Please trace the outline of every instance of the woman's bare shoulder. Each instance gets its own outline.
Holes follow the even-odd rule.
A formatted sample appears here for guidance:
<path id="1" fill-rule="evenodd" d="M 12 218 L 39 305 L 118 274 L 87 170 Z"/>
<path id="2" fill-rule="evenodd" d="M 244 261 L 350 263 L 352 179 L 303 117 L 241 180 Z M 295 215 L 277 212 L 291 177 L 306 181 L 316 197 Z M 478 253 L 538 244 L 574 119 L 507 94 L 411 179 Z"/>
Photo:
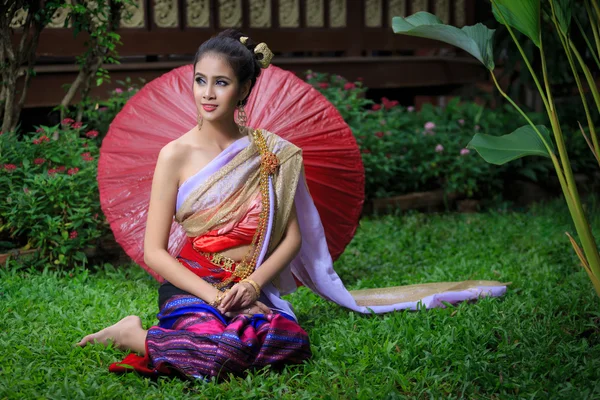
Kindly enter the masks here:
<path id="1" fill-rule="evenodd" d="M 185 159 L 191 148 L 188 137 L 187 133 L 180 137 L 169 142 L 160 149 L 159 156 L 159 161 L 170 165 L 174 164 L 178 164 Z"/>

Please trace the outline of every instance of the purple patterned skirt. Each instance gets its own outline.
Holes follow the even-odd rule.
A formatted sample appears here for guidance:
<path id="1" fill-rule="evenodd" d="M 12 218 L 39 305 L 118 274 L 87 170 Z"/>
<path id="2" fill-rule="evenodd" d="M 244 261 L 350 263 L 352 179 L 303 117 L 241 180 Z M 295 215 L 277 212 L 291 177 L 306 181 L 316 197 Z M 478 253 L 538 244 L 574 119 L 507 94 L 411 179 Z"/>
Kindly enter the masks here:
<path id="1" fill-rule="evenodd" d="M 134 370 L 148 376 L 177 374 L 192 378 L 207 379 L 214 377 L 220 380 L 225 379 L 230 373 L 241 377 L 247 370 L 271 365 L 275 367 L 280 367 L 286 364 L 298 364 L 311 357 L 311 353 L 308 335 L 291 316 L 281 313 L 244 315 L 228 318 L 202 300 L 190 294 L 175 294 L 162 302 L 158 315 L 159 325 L 149 328 L 146 340 L 146 353 L 144 357 L 131 353 L 121 362 L 112 364 L 109 368 L 110 372 L 125 372 Z"/>

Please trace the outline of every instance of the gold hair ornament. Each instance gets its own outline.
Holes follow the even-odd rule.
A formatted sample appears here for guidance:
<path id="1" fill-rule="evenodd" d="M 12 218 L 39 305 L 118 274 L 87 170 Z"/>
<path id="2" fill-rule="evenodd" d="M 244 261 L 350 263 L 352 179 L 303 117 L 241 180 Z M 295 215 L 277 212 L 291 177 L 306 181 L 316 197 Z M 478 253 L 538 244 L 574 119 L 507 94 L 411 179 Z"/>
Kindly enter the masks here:
<path id="1" fill-rule="evenodd" d="M 254 49 L 254 53 L 258 55 L 258 54 L 262 55 L 262 58 L 258 60 L 258 61 L 261 66 L 261 68 L 266 69 L 270 64 L 273 57 L 274 56 L 272 52 L 264 42 L 260 42 Z M 239 41 L 245 45 L 249 37 L 242 36 Z"/>

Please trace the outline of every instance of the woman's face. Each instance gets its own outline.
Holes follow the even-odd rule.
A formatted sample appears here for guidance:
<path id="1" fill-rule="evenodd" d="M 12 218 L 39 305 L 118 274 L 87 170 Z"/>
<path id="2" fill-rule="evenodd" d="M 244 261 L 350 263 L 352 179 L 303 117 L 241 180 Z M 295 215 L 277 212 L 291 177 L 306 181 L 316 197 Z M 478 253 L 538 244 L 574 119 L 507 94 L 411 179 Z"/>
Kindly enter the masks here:
<path id="1" fill-rule="evenodd" d="M 213 121 L 228 119 L 233 119 L 235 109 L 239 102 L 243 98 L 238 80 L 234 72 L 224 58 L 214 54 L 207 53 L 195 64 L 193 92 L 197 108 L 199 113 L 204 120 Z"/>

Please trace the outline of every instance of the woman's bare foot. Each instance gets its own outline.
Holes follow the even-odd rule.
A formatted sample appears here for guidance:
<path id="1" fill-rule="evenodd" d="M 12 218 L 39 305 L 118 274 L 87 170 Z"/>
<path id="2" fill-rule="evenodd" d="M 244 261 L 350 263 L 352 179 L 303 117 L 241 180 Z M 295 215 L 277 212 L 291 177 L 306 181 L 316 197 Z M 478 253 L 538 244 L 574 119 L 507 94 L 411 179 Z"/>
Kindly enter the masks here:
<path id="1" fill-rule="evenodd" d="M 131 315 L 124 318 L 115 324 L 110 326 L 95 333 L 86 336 L 76 345 L 83 347 L 89 343 L 92 344 L 101 343 L 106 345 L 110 342 L 114 343 L 115 347 L 125 350 L 129 349 L 140 352 L 140 347 L 144 353 L 144 343 L 146 331 L 142 328 L 141 319 L 137 316 Z M 141 338 L 142 344 L 139 343 Z"/>

